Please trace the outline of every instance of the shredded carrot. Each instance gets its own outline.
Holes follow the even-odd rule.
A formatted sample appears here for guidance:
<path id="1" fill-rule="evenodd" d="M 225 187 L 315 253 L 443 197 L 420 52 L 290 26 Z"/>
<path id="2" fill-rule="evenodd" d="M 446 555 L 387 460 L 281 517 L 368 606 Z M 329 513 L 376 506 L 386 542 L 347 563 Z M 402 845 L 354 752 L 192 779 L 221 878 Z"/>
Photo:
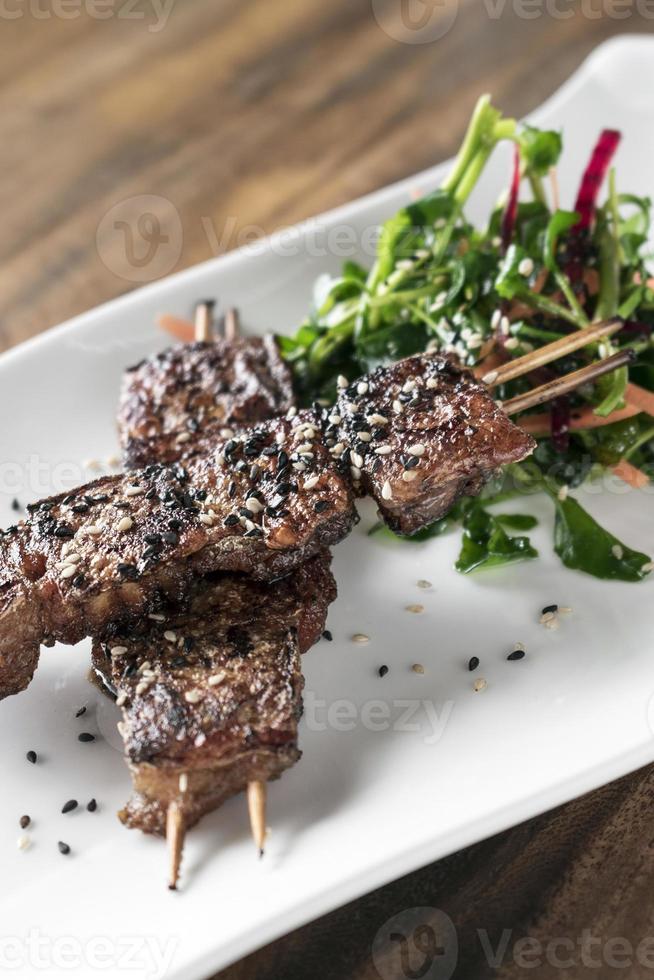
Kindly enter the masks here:
<path id="1" fill-rule="evenodd" d="M 642 409 L 635 405 L 628 403 L 625 408 L 614 411 L 605 418 L 595 415 L 592 406 L 579 410 L 574 410 L 570 422 L 569 429 L 573 431 L 601 427 L 614 422 L 622 421 L 640 413 Z M 547 435 L 550 431 L 550 413 L 536 413 L 519 419 L 518 424 L 532 435 Z"/>
<path id="2" fill-rule="evenodd" d="M 627 403 L 638 407 L 640 411 L 645 412 L 650 415 L 654 416 L 654 393 L 650 392 L 635 384 L 629 383 L 626 388 L 625 399 Z"/>
<path id="3" fill-rule="evenodd" d="M 629 485 L 636 489 L 641 488 L 649 483 L 649 478 L 645 473 L 624 459 L 611 468 L 613 473 Z"/>
<path id="4" fill-rule="evenodd" d="M 173 336 L 177 339 L 183 342 L 191 342 L 194 338 L 194 325 L 188 321 L 178 317 L 167 314 L 160 314 L 157 318 L 157 322 L 159 327 Z"/>

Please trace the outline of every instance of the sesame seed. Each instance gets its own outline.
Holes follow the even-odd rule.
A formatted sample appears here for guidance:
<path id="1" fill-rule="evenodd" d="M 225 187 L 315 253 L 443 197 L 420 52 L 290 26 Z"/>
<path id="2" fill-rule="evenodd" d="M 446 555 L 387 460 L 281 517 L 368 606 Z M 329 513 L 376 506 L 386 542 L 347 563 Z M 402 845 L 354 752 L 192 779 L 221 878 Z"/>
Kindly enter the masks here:
<path id="1" fill-rule="evenodd" d="M 502 317 L 502 313 L 500 309 L 494 310 L 491 320 L 491 327 L 495 330 L 499 326 Z"/>
<path id="2" fill-rule="evenodd" d="M 84 715 L 85 714 L 87 709 L 85 705 L 78 709 L 75 715 L 76 719 Z"/>
<path id="3" fill-rule="evenodd" d="M 124 646 L 116 646 L 111 648 L 110 652 L 112 656 L 117 657 L 124 655 L 128 652 L 128 647 Z"/>
<path id="4" fill-rule="evenodd" d="M 98 525 L 89 525 L 84 528 L 84 532 L 92 536 L 96 536 L 102 534 L 102 527 Z"/>
<path id="5" fill-rule="evenodd" d="M 209 527 L 213 526 L 213 518 L 208 514 L 202 513 L 199 515 L 199 519 L 202 524 Z"/>
<path id="6" fill-rule="evenodd" d="M 378 674 L 380 677 L 384 677 L 389 671 L 389 669 L 387 665 L 381 665 L 378 670 Z"/>
<path id="7" fill-rule="evenodd" d="M 70 846 L 66 843 L 62 841 L 58 841 L 58 846 L 59 852 L 63 855 L 69 855 L 71 850 Z"/>
<path id="8" fill-rule="evenodd" d="M 264 508 L 260 501 L 255 497 L 251 497 L 246 499 L 245 506 L 248 511 L 253 514 L 257 514 L 261 512 Z"/>
<path id="9" fill-rule="evenodd" d="M 156 622 L 165 622 L 165 616 L 160 613 L 151 613 L 147 615 L 149 619 Z"/>
<path id="10" fill-rule="evenodd" d="M 624 550 L 620 544 L 614 544 L 611 549 L 613 555 L 617 560 L 621 560 L 624 555 Z"/>
<path id="11" fill-rule="evenodd" d="M 139 696 L 146 692 L 150 685 L 150 680 L 141 680 L 137 685 L 135 691 L 136 695 Z"/>
<path id="12" fill-rule="evenodd" d="M 84 468 L 91 470 L 99 470 L 101 467 L 101 465 L 97 459 L 90 458 L 90 459 L 85 460 L 83 464 Z"/>
<path id="13" fill-rule="evenodd" d="M 438 382 L 433 378 L 428 378 L 426 382 L 426 386 L 427 388 L 432 390 L 437 388 L 438 386 Z"/>
<path id="14" fill-rule="evenodd" d="M 128 531 L 133 527 L 133 521 L 131 517 L 125 515 L 117 525 L 117 532 L 122 533 Z"/>
<path id="15" fill-rule="evenodd" d="M 560 606 L 558 610 L 560 614 L 569 614 L 573 612 L 573 608 L 569 606 Z"/>
<path id="16" fill-rule="evenodd" d="M 127 696 L 126 692 L 121 692 L 116 699 L 115 703 L 117 707 L 121 707 L 125 704 L 127 700 Z"/>
<path id="17" fill-rule="evenodd" d="M 508 336 L 510 329 L 510 322 L 507 316 L 501 316 L 500 325 L 500 330 L 503 335 Z M 507 348 L 509 346 L 508 341 L 506 344 Z"/>
<path id="18" fill-rule="evenodd" d="M 185 700 L 190 704 L 197 704 L 202 700 L 204 696 L 203 692 L 199 689 L 193 689 L 185 693 Z"/>
<path id="19" fill-rule="evenodd" d="M 568 496 L 569 491 L 569 487 L 567 484 L 563 484 L 559 489 L 557 494 L 558 500 L 562 502 L 566 500 Z"/>
<path id="20" fill-rule="evenodd" d="M 183 444 L 189 442 L 191 438 L 191 434 L 188 432 L 182 432 L 177 436 L 176 441 L 177 444 Z"/>
<path id="21" fill-rule="evenodd" d="M 78 806 L 78 800 L 72 799 L 67 801 L 64 805 L 61 810 L 62 814 L 66 814 L 75 810 Z"/>
<path id="22" fill-rule="evenodd" d="M 482 382 L 489 385 L 494 383 L 497 379 L 498 375 L 498 370 L 494 370 L 489 372 L 482 377 Z"/>
<path id="23" fill-rule="evenodd" d="M 432 584 L 429 580 L 421 579 L 417 581 L 417 586 L 422 589 L 428 589 L 432 588 Z"/>
<path id="24" fill-rule="evenodd" d="M 20 850 L 27 850 L 31 843 L 31 838 L 27 835 L 21 835 L 17 840 L 17 848 Z"/>
<path id="25" fill-rule="evenodd" d="M 405 470 L 402 475 L 403 482 L 411 482 L 417 478 L 418 474 L 417 470 Z"/>
<path id="26" fill-rule="evenodd" d="M 330 449 L 331 454 L 336 457 L 341 456 L 345 449 L 344 443 L 340 442 Z"/>
<path id="27" fill-rule="evenodd" d="M 487 681 L 483 678 L 478 678 L 473 684 L 473 691 L 477 693 L 483 691 L 487 686 Z"/>
<path id="28" fill-rule="evenodd" d="M 480 661 L 477 656 L 472 656 L 468 662 L 468 670 L 472 672 L 472 671 L 476 670 L 479 665 Z"/>
<path id="29" fill-rule="evenodd" d="M 128 487 L 125 491 L 125 496 L 130 497 L 137 496 L 143 494 L 144 490 L 142 487 L 133 485 Z"/>
<path id="30" fill-rule="evenodd" d="M 164 639 L 170 642 L 175 643 L 177 640 L 177 634 L 173 631 L 168 630 L 164 632 Z"/>
<path id="31" fill-rule="evenodd" d="M 194 743 L 195 747 L 201 747 L 206 741 L 206 736 L 202 731 L 194 738 Z"/>
<path id="32" fill-rule="evenodd" d="M 26 755 L 27 761 L 31 763 L 31 764 L 35 764 L 37 761 L 37 754 L 35 751 L 31 750 L 26 753 Z"/>
<path id="33" fill-rule="evenodd" d="M 362 472 L 360 468 L 356 466 L 350 466 L 350 472 L 353 479 L 356 482 L 360 481 L 362 474 Z"/>
<path id="34" fill-rule="evenodd" d="M 539 620 L 540 624 L 546 624 L 554 619 L 556 615 L 555 611 L 550 610 L 542 613 Z"/>
<path id="35" fill-rule="evenodd" d="M 423 665 L 419 663 L 414 663 L 411 668 L 413 672 L 419 674 L 423 674 L 425 673 L 425 669 Z"/>
<path id="36" fill-rule="evenodd" d="M 24 815 L 20 817 L 19 822 L 21 829 L 25 829 L 31 824 L 31 819 L 29 815 Z"/>
<path id="37" fill-rule="evenodd" d="M 348 379 L 344 375 L 340 374 L 337 379 L 337 386 L 340 390 L 348 387 L 349 383 Z"/>
<path id="38" fill-rule="evenodd" d="M 366 644 L 370 641 L 370 637 L 365 634 L 361 633 L 356 633 L 352 635 L 351 640 L 356 643 L 361 644 Z"/>
<path id="39" fill-rule="evenodd" d="M 322 633 L 322 638 L 329 642 L 333 642 L 333 636 L 332 632 L 328 629 L 324 629 Z"/>
<path id="40" fill-rule="evenodd" d="M 342 417 L 338 414 L 334 413 L 327 418 L 329 422 L 334 425 L 339 425 L 342 421 Z"/>
<path id="41" fill-rule="evenodd" d="M 87 804 L 86 808 L 88 812 L 95 812 L 97 809 L 97 802 L 95 798 L 92 798 Z"/>
<path id="42" fill-rule="evenodd" d="M 534 270 L 534 264 L 533 260 L 529 257 L 524 257 L 520 262 L 518 266 L 518 273 L 525 277 L 530 277 Z"/>
<path id="43" fill-rule="evenodd" d="M 509 337 L 505 342 L 505 348 L 509 350 L 516 349 L 519 345 L 519 340 L 515 337 Z"/>
<path id="44" fill-rule="evenodd" d="M 421 604 L 410 604 L 405 607 L 406 611 L 417 614 L 424 612 L 424 606 Z"/>
<path id="45" fill-rule="evenodd" d="M 304 482 L 304 489 L 308 490 L 312 489 L 319 483 L 320 477 L 316 475 L 307 478 Z"/>
<path id="46" fill-rule="evenodd" d="M 73 577 L 77 572 L 77 565 L 68 565 L 61 571 L 61 578 L 66 579 Z"/>
<path id="47" fill-rule="evenodd" d="M 387 418 L 377 413 L 373 413 L 365 417 L 369 424 L 374 425 L 384 425 L 388 422 Z"/>
<path id="48" fill-rule="evenodd" d="M 510 653 L 509 653 L 506 659 L 511 662 L 520 660 L 524 658 L 526 653 L 524 649 L 520 648 L 517 648 Z"/>
<path id="49" fill-rule="evenodd" d="M 363 458 L 360 454 L 353 450 L 350 454 L 350 459 L 352 464 L 356 467 L 360 469 L 362 468 L 364 463 Z"/>
<path id="50" fill-rule="evenodd" d="M 78 735 L 78 741 L 86 743 L 94 742 L 96 737 L 91 733 L 83 732 Z"/>
<path id="51" fill-rule="evenodd" d="M 188 788 L 188 777 L 187 773 L 181 773 L 179 777 L 179 792 L 183 793 L 187 792 Z"/>
<path id="52" fill-rule="evenodd" d="M 399 414 L 403 412 L 403 407 L 402 403 L 398 400 L 397 399 L 393 401 L 392 405 L 393 409 L 396 414 Z"/>
<path id="53" fill-rule="evenodd" d="M 392 447 L 386 444 L 375 448 L 374 452 L 378 455 L 389 455 L 392 451 Z"/>
<path id="54" fill-rule="evenodd" d="M 382 488 L 381 495 L 384 500 L 392 500 L 393 494 L 392 487 L 389 480 L 386 480 Z"/>
<path id="55" fill-rule="evenodd" d="M 208 678 L 208 682 L 209 686 L 216 686 L 222 683 L 226 676 L 225 671 L 221 671 L 213 675 Z"/>
<path id="56" fill-rule="evenodd" d="M 420 443 L 416 443 L 409 447 L 408 447 L 407 451 L 411 456 L 415 456 L 419 457 L 425 454 L 425 448 L 424 444 Z"/>
<path id="57" fill-rule="evenodd" d="M 357 385 L 357 394 L 362 396 L 368 392 L 369 387 L 367 382 L 360 381 Z"/>
<path id="58" fill-rule="evenodd" d="M 644 563 L 641 567 L 640 571 L 643 573 L 651 573 L 654 569 L 654 561 L 649 561 Z"/>
<path id="59" fill-rule="evenodd" d="M 370 442 L 372 437 L 370 432 L 364 430 L 357 432 L 357 436 L 361 442 Z"/>

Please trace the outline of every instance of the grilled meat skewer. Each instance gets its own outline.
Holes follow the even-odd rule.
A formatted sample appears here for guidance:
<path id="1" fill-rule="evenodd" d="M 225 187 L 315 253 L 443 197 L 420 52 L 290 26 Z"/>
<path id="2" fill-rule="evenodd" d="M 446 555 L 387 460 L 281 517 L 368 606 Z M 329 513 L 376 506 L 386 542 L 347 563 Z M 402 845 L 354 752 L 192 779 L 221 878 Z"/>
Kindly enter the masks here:
<path id="1" fill-rule="evenodd" d="M 168 467 L 154 465 L 126 476 L 109 478 L 33 506 L 28 522 L 7 532 L 0 544 L 0 697 L 19 691 L 29 682 L 38 658 L 38 642 L 50 638 L 73 643 L 134 609 L 146 609 L 159 593 L 182 595 L 192 577 L 215 570 L 243 571 L 263 580 L 280 576 L 346 535 L 356 521 L 352 494 L 370 492 L 389 525 L 410 534 L 447 513 L 458 493 L 477 492 L 481 483 L 501 465 L 524 458 L 534 449 L 534 440 L 506 418 L 483 387 L 465 371 L 436 355 L 420 355 L 381 369 L 353 384 L 339 398 L 336 411 L 305 410 L 295 417 L 272 420 L 217 444 L 211 454 Z"/>
<path id="2" fill-rule="evenodd" d="M 136 792 L 119 817 L 127 826 L 162 835 L 166 829 L 166 813 L 170 803 L 178 802 L 185 830 L 251 782 L 273 780 L 298 759 L 297 734 L 303 683 L 299 656 L 317 642 L 325 626 L 327 608 L 337 594 L 328 552 L 322 552 L 277 583 L 260 583 L 244 576 L 220 574 L 196 582 L 184 608 L 163 606 L 148 619 L 111 626 L 93 643 L 93 667 L 116 697 L 123 710 L 122 734 Z"/>

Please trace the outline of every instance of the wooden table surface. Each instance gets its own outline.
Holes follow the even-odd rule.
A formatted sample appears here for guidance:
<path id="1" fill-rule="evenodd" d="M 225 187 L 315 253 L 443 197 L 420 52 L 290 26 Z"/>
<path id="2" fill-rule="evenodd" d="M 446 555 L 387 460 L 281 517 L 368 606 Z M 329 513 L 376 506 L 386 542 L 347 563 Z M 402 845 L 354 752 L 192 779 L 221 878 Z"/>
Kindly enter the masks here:
<path id="1" fill-rule="evenodd" d="M 168 20 L 153 0 L 109 7 L 53 3 L 4 5 L 0 16 L 4 55 L 0 64 L 0 142 L 2 149 L 0 272 L 0 350 L 169 270 L 137 261 L 128 276 L 117 244 L 103 237 L 107 213 L 133 216 L 142 195 L 155 195 L 160 234 L 173 240 L 173 268 L 186 267 L 236 245 L 243 234 L 270 231 L 348 200 L 432 164 L 455 150 L 476 96 L 487 89 L 507 113 L 523 114 L 555 89 L 597 43 L 617 32 L 654 30 L 648 4 L 600 2 L 527 3 L 430 0 L 332 0 L 327 4 L 304 0 L 168 0 Z M 221 980 L 365 980 L 410 977 L 511 978 L 646 977 L 654 970 L 654 955 L 635 948 L 652 933 L 654 865 L 650 811 L 654 789 L 654 769 L 645 769 L 592 794 L 404 878 L 292 934 L 220 974 Z M 372 940 L 386 920 L 414 907 L 428 907 L 422 929 L 406 935 L 428 952 L 411 947 L 402 966 L 399 939 L 372 959 Z M 438 910 L 450 916 L 458 933 L 458 964 L 453 975 L 432 948 L 444 921 Z M 399 7 L 412 18 L 413 29 L 400 33 Z M 540 967 L 538 948 L 515 945 L 524 936 L 543 944 Z M 495 974 L 483 943 L 501 960 Z"/>

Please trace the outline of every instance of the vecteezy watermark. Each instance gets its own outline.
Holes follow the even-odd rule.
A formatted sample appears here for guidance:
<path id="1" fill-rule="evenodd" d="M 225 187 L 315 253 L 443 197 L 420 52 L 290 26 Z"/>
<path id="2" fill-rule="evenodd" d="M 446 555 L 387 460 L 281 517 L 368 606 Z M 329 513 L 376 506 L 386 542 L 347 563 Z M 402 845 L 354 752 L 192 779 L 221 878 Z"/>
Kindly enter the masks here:
<path id="1" fill-rule="evenodd" d="M 175 206 L 167 199 L 157 195 L 147 194 L 130 197 L 116 204 L 102 217 L 96 233 L 96 246 L 100 257 L 106 267 L 116 275 L 131 282 L 149 282 L 166 275 L 174 268 L 181 255 L 183 243 L 183 232 L 181 219 Z"/>
<path id="2" fill-rule="evenodd" d="M 638 16 L 650 20 L 654 19 L 654 0 L 483 0 L 483 5 L 489 18 L 498 21 L 506 11 L 522 20 L 535 20 L 546 17 L 556 20 L 567 20 L 575 16 L 592 21 L 604 18 L 617 21 L 622 21 L 634 16 Z"/>
<path id="3" fill-rule="evenodd" d="M 28 970 L 42 970 L 45 977 L 51 971 L 78 970 L 82 969 L 131 973 L 150 980 L 162 980 L 168 973 L 178 946 L 177 938 L 168 938 L 164 943 L 152 936 L 133 935 L 116 937 L 96 936 L 83 940 L 73 935 L 51 936 L 36 928 L 32 928 L 22 936 L 0 936 L 0 972 L 10 974 L 14 971 L 22 973 Z"/>
<path id="4" fill-rule="evenodd" d="M 100 21 L 112 19 L 131 21 L 144 25 L 149 33 L 157 33 L 165 28 L 176 0 L 0 0 L 0 20 L 16 20 L 27 18 L 41 21 L 54 19 L 67 20 L 74 20 L 83 15 L 91 19 Z"/>
<path id="5" fill-rule="evenodd" d="M 449 980 L 453 975 L 458 959 L 458 942 L 456 929 L 450 917 L 443 911 L 428 907 L 417 907 L 403 910 L 386 921 L 377 932 L 372 945 L 372 957 L 375 968 L 382 980 Z"/>
<path id="6" fill-rule="evenodd" d="M 459 8 L 459 0 L 389 0 L 372 0 L 372 8 L 376 21 L 385 33 L 394 40 L 409 44 L 422 44 L 434 42 L 447 34 L 455 23 Z"/>
<path id="7" fill-rule="evenodd" d="M 440 741 L 453 712 L 454 702 L 449 700 L 440 705 L 426 699 L 370 699 L 360 704 L 346 698 L 336 699 L 330 702 L 318 697 L 311 691 L 304 691 L 304 722 L 309 731 L 322 732 L 330 730 L 340 732 L 351 732 L 360 727 L 372 732 L 403 732 L 421 736 L 426 745 L 433 745 Z"/>

